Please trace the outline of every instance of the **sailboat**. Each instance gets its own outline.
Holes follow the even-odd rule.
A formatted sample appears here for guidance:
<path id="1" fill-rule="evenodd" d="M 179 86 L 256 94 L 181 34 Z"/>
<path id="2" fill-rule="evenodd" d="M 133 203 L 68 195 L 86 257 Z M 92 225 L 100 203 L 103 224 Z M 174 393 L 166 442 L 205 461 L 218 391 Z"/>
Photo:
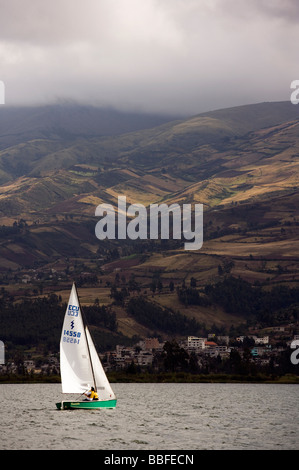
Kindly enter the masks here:
<path id="1" fill-rule="evenodd" d="M 62 388 L 62 393 L 75 394 L 82 394 L 74 401 L 63 401 L 56 403 L 56 407 L 60 410 L 69 409 L 86 409 L 109 408 L 115 408 L 117 400 L 109 382 L 98 355 L 87 326 L 84 321 L 75 283 L 73 283 L 64 319 L 60 342 L 60 368 Z M 84 395 L 92 386 L 97 393 L 100 400 L 86 401 L 83 399 Z"/>

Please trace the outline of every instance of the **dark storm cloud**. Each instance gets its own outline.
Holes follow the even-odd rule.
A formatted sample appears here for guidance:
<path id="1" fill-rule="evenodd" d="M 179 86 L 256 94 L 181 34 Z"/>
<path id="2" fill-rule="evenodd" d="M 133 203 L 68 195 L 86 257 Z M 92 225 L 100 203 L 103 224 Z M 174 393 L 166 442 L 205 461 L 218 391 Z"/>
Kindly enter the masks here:
<path id="1" fill-rule="evenodd" d="M 128 0 L 55 0 L 48 2 L 41 0 L 0 0 L 0 79 L 6 83 L 6 103 L 43 103 L 63 99 L 69 99 L 102 105 L 151 111 L 192 113 L 239 104 L 262 101 L 277 101 L 289 98 L 289 89 L 291 81 L 297 78 L 296 44 L 298 35 L 299 6 L 297 0 Z"/>
<path id="2" fill-rule="evenodd" d="M 256 10 L 260 11 L 266 15 L 269 15 L 276 18 L 285 20 L 285 21 L 293 23 L 299 23 L 299 4 L 297 0 L 255 0 L 253 3 Z"/>

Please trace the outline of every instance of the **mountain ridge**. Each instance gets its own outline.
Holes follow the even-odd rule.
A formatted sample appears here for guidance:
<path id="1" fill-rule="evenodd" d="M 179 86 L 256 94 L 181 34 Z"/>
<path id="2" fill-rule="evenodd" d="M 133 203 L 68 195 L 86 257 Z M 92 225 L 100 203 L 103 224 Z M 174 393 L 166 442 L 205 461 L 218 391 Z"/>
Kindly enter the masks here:
<path id="1" fill-rule="evenodd" d="M 33 130 L 33 134 L 30 138 L 24 137 L 24 132 L 19 129 L 17 141 L 6 147 L 4 143 L 6 138 L 3 123 L 6 112 L 0 109 L 0 144 L 2 148 L 0 152 L 0 182 L 4 183 L 16 177 L 32 174 L 33 177 L 49 170 L 65 169 L 75 164 L 93 163 L 105 165 L 112 160 L 127 159 L 128 165 L 140 164 L 149 169 L 167 156 L 184 154 L 187 158 L 187 153 L 205 145 L 212 145 L 218 152 L 227 145 L 229 141 L 241 137 L 255 130 L 269 127 L 299 118 L 298 110 L 290 103 L 283 102 L 279 103 L 264 103 L 256 105 L 249 105 L 229 109 L 225 118 L 225 110 L 215 111 L 180 120 L 168 120 L 164 117 L 160 118 L 167 121 L 161 124 L 127 132 L 120 131 L 118 125 L 111 130 L 108 136 L 102 128 L 97 136 L 90 132 L 90 122 L 93 118 L 85 120 L 85 107 L 78 124 L 83 126 L 86 132 L 80 135 L 76 132 L 70 134 L 66 132 L 64 121 L 57 125 L 59 132 L 49 136 L 48 120 L 44 125 L 39 118 L 36 126 L 43 126 L 43 138 Z M 101 121 L 103 110 L 92 108 Z M 39 108 L 41 113 L 47 114 L 47 110 L 53 108 Z M 256 120 L 252 116 L 254 108 L 258 110 Z M 123 113 L 121 121 L 126 121 L 128 115 Z M 25 119 L 24 113 L 26 108 L 22 108 L 22 119 Z M 99 120 L 92 124 L 98 129 Z M 158 118 L 148 117 L 151 122 Z M 75 108 L 79 115 L 81 108 Z M 70 115 L 67 111 L 66 118 Z"/>

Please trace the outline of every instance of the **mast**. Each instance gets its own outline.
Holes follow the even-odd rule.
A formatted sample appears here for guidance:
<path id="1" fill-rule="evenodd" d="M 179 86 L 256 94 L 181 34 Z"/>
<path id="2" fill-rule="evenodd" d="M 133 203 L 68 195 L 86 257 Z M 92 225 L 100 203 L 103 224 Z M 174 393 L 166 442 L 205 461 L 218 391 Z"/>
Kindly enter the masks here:
<path id="1" fill-rule="evenodd" d="M 86 341 L 89 359 L 94 385 L 95 391 L 97 391 L 97 389 L 95 377 L 92 360 L 90 351 L 89 344 L 86 332 L 87 325 L 86 327 L 85 315 L 83 313 L 79 298 L 77 288 L 75 282 L 74 284 L 78 301 L 79 304 L 82 317 L 84 329 L 84 333 Z"/>

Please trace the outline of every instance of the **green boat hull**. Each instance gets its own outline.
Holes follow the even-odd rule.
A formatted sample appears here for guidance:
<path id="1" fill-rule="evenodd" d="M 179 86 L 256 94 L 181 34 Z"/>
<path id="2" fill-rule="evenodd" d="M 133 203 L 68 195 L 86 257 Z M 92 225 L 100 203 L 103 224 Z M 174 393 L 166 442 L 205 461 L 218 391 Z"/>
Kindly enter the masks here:
<path id="1" fill-rule="evenodd" d="M 56 403 L 56 406 L 58 410 L 80 409 L 88 409 L 109 408 L 115 408 L 117 402 L 116 398 L 111 400 L 87 401 L 64 401 Z"/>

